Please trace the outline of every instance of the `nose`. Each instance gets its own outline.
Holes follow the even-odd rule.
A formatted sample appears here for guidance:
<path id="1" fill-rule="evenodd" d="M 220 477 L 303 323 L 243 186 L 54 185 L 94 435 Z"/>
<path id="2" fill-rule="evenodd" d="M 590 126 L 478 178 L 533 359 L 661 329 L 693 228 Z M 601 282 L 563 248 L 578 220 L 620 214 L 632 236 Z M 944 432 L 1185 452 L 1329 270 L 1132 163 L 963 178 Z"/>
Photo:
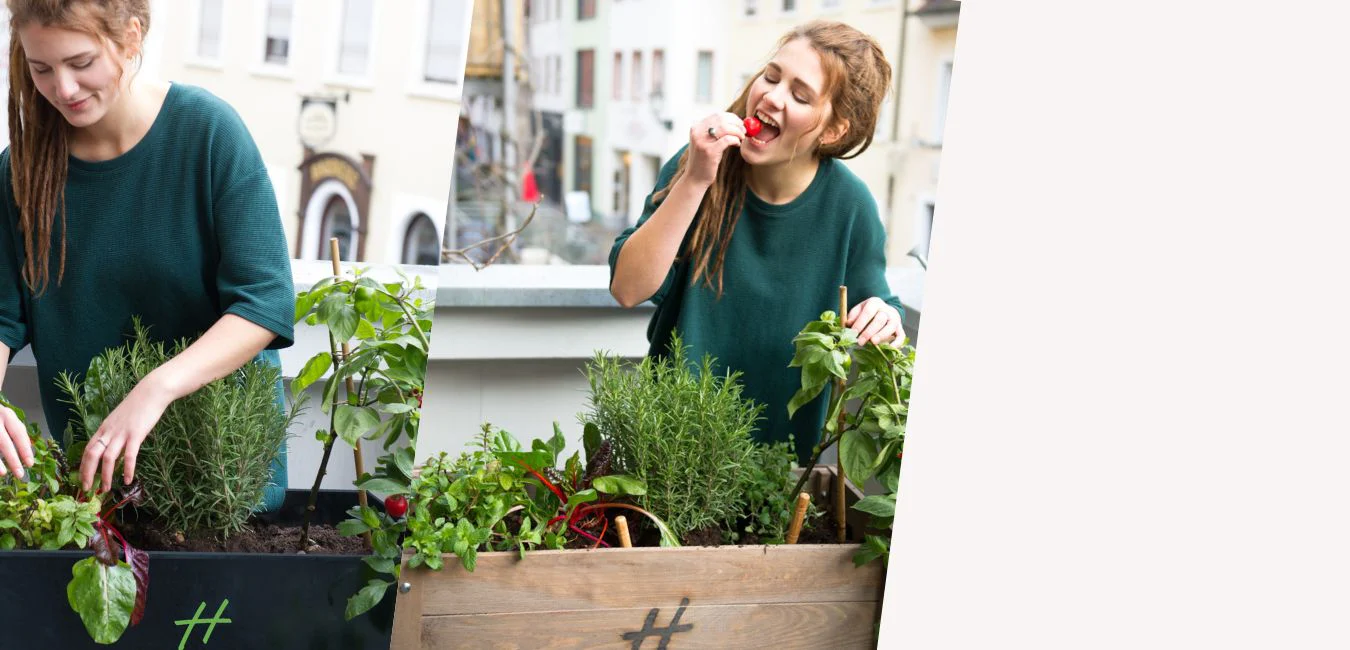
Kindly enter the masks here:
<path id="1" fill-rule="evenodd" d="M 770 109 L 774 111 L 781 111 L 785 105 L 784 94 L 788 92 L 784 84 L 777 84 L 764 96 L 764 100 Z"/>
<path id="2" fill-rule="evenodd" d="M 79 89 L 79 85 L 72 73 L 58 69 L 54 71 L 55 77 L 55 88 L 58 98 L 65 102 L 75 98 Z"/>

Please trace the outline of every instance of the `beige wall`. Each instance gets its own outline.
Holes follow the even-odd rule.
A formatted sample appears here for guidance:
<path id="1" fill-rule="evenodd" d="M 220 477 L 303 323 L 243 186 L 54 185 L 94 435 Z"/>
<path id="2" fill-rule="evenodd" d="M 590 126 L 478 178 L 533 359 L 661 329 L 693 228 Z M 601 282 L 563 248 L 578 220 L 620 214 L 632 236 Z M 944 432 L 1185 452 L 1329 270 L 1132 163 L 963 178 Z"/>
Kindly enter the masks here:
<path id="1" fill-rule="evenodd" d="M 222 54 L 218 61 L 203 61 L 196 54 L 199 0 L 157 1 L 154 30 L 160 36 L 157 71 L 162 78 L 205 87 L 233 105 L 247 123 L 271 170 L 292 251 L 298 236 L 301 148 L 296 128 L 301 98 L 308 94 L 349 94 L 349 101 L 338 102 L 338 133 L 321 151 L 338 152 L 360 162 L 363 153 L 375 156 L 365 262 L 398 263 L 408 222 L 415 212 L 425 212 L 440 229 L 444 224 L 459 102 L 459 84 L 429 84 L 421 81 L 428 1 L 375 2 L 368 74 L 362 78 L 339 78 L 336 63 L 343 3 L 332 0 L 295 0 L 289 67 L 278 68 L 262 65 L 266 3 L 261 0 L 225 0 L 221 40 Z M 464 23 L 467 29 L 469 3 L 465 3 Z M 308 246 L 301 257 L 312 257 L 312 246 Z"/>

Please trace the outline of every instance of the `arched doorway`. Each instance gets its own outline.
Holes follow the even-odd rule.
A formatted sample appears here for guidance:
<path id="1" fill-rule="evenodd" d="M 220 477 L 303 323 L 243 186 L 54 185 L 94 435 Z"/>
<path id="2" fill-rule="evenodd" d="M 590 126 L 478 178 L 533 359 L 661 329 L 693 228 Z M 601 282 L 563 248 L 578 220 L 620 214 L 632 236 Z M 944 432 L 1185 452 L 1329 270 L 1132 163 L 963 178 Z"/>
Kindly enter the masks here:
<path id="1" fill-rule="evenodd" d="M 334 195 L 328 201 L 323 210 L 321 233 L 319 242 L 318 260 L 332 260 L 330 239 L 336 237 L 338 242 L 340 260 L 353 261 L 353 249 L 352 245 L 355 238 L 355 230 L 351 213 L 345 200 L 340 196 Z"/>
<path id="2" fill-rule="evenodd" d="M 405 235 L 403 251 L 401 258 L 402 264 L 430 265 L 434 266 L 439 264 L 441 247 L 440 238 L 432 221 L 425 213 L 417 213 L 411 220 Z"/>

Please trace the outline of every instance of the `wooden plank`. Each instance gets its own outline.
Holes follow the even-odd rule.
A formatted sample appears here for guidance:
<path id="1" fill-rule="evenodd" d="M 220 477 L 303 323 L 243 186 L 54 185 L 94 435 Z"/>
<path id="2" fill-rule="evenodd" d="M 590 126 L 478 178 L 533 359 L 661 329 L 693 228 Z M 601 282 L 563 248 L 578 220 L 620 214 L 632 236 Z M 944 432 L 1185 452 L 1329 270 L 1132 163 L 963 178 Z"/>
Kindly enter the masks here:
<path id="1" fill-rule="evenodd" d="M 409 571 L 405 564 L 401 573 L 400 583 L 409 583 L 412 588 L 406 593 L 402 593 L 396 588 L 394 593 L 397 597 L 390 650 L 416 650 L 421 647 L 421 638 L 423 622 L 424 582 L 425 572 Z"/>
<path id="2" fill-rule="evenodd" d="M 548 551 L 530 552 L 523 561 L 513 552 L 478 554 L 476 572 L 466 572 L 457 560 L 446 562 L 442 571 L 404 570 L 405 580 L 419 573 L 417 590 L 422 590 L 423 615 L 547 612 L 559 610 L 652 607 L 686 598 L 701 605 L 809 602 L 813 603 L 880 601 L 885 579 L 880 562 L 858 568 L 851 563 L 856 545 L 779 545 L 773 546 L 649 548 Z"/>
<path id="3" fill-rule="evenodd" d="M 670 633 L 670 648 L 799 648 L 874 649 L 874 633 L 880 610 L 879 602 L 804 603 L 724 606 L 700 606 L 693 601 L 680 612 L 680 601 L 664 602 L 654 614 L 650 608 L 622 608 L 584 611 L 427 617 L 424 621 L 421 648 L 523 648 L 557 650 L 565 648 L 606 648 L 618 649 L 666 647 L 660 643 L 663 629 L 670 628 L 678 612 L 680 621 Z M 641 638 L 623 638 L 626 632 Z"/>

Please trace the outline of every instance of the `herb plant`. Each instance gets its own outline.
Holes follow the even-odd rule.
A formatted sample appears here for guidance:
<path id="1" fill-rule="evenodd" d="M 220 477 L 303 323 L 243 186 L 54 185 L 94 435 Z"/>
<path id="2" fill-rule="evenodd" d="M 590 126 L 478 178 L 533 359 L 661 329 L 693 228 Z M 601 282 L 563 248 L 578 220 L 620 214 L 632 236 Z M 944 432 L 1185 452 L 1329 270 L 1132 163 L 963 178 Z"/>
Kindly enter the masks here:
<path id="1" fill-rule="evenodd" d="M 897 346 L 886 344 L 857 345 L 856 333 L 842 325 L 834 311 L 827 311 L 817 320 L 806 325 L 795 339 L 796 353 L 790 367 L 801 367 L 801 387 L 788 404 L 790 414 L 816 397 L 834 380 L 846 380 L 844 391 L 832 394 L 820 443 L 815 447 L 807 472 L 815 465 L 824 450 L 837 443 L 839 456 L 845 476 L 859 486 L 874 475 L 885 490 L 884 494 L 867 496 L 853 507 L 870 515 L 873 529 L 889 530 L 893 521 L 908 411 L 915 351 L 903 341 Z M 862 564 L 889 555 L 889 536 L 866 535 L 862 550 L 855 557 L 855 563 Z M 793 493 L 800 489 L 806 478 L 804 473 Z M 851 412 L 846 409 L 850 402 L 858 406 Z"/>
<path id="2" fill-rule="evenodd" d="M 697 367 L 684 361 L 685 347 L 676 337 L 667 357 L 648 357 L 633 365 L 599 353 L 586 369 L 591 394 L 589 411 L 581 416 L 582 423 L 594 427 L 602 438 L 612 442 L 615 470 L 632 476 L 649 487 L 646 494 L 637 499 L 642 506 L 664 520 L 678 538 L 703 528 L 729 526 L 742 514 L 743 494 L 757 453 L 751 435 L 763 407 L 743 398 L 738 373 L 716 374 L 712 357 L 705 356 Z"/>
<path id="3" fill-rule="evenodd" d="M 137 476 L 145 488 L 143 506 L 171 531 L 203 531 L 224 537 L 240 531 L 263 498 L 264 490 L 271 480 L 272 464 L 285 440 L 291 419 L 277 403 L 281 369 L 258 360 L 171 403 L 147 438 L 138 459 Z M 63 372 L 56 379 L 74 413 L 68 428 L 67 439 L 87 440 L 141 379 L 186 348 L 189 341 L 180 341 L 172 346 L 150 340 L 150 331 L 136 319 L 132 341 L 94 357 L 83 379 Z"/>

